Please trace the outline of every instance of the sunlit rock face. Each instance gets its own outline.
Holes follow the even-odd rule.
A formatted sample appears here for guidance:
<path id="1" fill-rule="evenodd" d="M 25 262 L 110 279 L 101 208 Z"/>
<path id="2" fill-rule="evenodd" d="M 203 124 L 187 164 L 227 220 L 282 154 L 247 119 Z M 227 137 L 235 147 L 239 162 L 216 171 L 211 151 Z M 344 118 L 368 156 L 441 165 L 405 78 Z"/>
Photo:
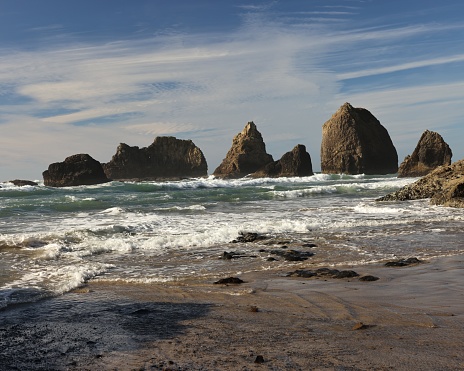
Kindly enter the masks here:
<path id="1" fill-rule="evenodd" d="M 321 169 L 322 173 L 365 174 L 387 174 L 396 173 L 398 169 L 398 155 L 387 130 L 381 124 L 369 111 L 363 108 L 354 108 L 349 103 L 345 103 L 337 111 L 322 127 L 321 160 Z"/>

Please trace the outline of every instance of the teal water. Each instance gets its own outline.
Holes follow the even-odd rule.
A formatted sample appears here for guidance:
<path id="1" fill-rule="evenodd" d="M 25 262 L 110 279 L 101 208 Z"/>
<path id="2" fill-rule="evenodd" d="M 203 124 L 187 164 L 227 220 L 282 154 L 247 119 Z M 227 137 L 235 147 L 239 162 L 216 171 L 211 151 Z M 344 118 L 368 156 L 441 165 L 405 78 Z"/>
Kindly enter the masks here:
<path id="1" fill-rule="evenodd" d="M 0 306 L 62 294 L 89 280 L 105 280 L 117 282 L 154 282 L 181 281 L 193 276 L 207 279 L 247 271 L 289 267 L 289 262 L 268 262 L 269 250 L 281 246 L 283 240 L 290 248 L 301 249 L 306 241 L 316 244 L 309 262 L 314 265 L 370 264 L 392 258 L 415 256 L 421 258 L 464 253 L 462 231 L 464 210 L 432 206 L 426 200 L 398 203 L 375 202 L 376 198 L 399 188 L 415 179 L 398 179 L 393 176 L 346 176 L 317 174 L 305 178 L 219 180 L 211 178 L 158 183 L 154 182 L 132 183 L 113 182 L 95 186 L 52 188 L 41 185 L 16 188 L 8 183 L 0 183 Z M 230 244 L 241 232 L 256 232 L 269 238 L 258 244 Z M 249 257 L 228 262 L 218 259 L 224 251 L 237 251 Z"/>

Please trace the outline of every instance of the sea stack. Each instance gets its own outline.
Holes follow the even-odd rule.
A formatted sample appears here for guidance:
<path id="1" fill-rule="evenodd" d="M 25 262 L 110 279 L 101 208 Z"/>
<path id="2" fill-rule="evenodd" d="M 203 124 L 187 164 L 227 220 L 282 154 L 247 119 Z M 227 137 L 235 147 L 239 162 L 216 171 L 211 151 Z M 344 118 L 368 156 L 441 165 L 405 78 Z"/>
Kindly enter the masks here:
<path id="1" fill-rule="evenodd" d="M 464 159 L 447 166 L 440 166 L 425 176 L 415 182 L 404 187 L 377 200 L 378 201 L 399 201 L 423 199 L 430 198 L 430 202 L 435 205 L 441 205 L 451 207 L 464 207 Z"/>
<path id="2" fill-rule="evenodd" d="M 375 117 L 366 109 L 352 107 L 350 103 L 345 103 L 338 110 L 323 126 L 322 131 L 321 158 L 321 173 L 365 174 L 378 175 L 396 173 L 398 169 L 398 157 L 397 152 L 387 131 Z"/>
<path id="3" fill-rule="evenodd" d="M 206 160 L 201 150 L 190 140 L 182 140 L 170 136 L 166 137 L 156 137 L 154 141 L 150 146 L 141 148 L 121 143 L 118 147 L 116 153 L 112 158 L 110 162 L 103 164 L 104 171 L 108 178 L 115 180 L 162 180 L 177 179 L 207 176 L 207 165 Z"/>
<path id="4" fill-rule="evenodd" d="M 50 164 L 47 171 L 43 171 L 44 185 L 54 187 L 60 187 L 86 185 L 91 185 L 103 183 L 110 181 L 106 176 L 103 170 L 101 163 L 94 159 L 89 154 L 77 154 L 68 157 L 62 162 Z"/>
<path id="5" fill-rule="evenodd" d="M 299 144 L 294 147 L 292 151 L 285 153 L 280 160 L 269 163 L 259 170 L 251 175 L 254 177 L 300 177 L 313 175 L 311 158 L 304 145 Z"/>
<path id="6" fill-rule="evenodd" d="M 273 161 L 272 155 L 266 153 L 265 143 L 264 142 L 261 134 L 257 129 L 256 125 L 252 122 L 248 122 L 242 132 L 236 135 L 233 140 L 232 146 L 228 152 L 225 159 L 222 162 L 215 170 L 213 175 L 220 178 L 239 178 L 255 172 Z"/>
<path id="7" fill-rule="evenodd" d="M 441 135 L 436 132 L 426 130 L 422 135 L 415 149 L 412 154 L 407 156 L 401 164 L 398 171 L 398 177 L 420 177 L 426 175 L 439 166 L 451 164 L 452 152 L 448 144 L 444 140 Z"/>

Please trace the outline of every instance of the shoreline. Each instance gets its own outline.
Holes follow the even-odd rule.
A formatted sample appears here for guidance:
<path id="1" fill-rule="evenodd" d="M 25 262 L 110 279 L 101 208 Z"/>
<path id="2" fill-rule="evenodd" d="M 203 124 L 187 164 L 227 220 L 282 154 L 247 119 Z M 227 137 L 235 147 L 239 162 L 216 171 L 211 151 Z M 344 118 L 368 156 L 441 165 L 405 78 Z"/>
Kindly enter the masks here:
<path id="1" fill-rule="evenodd" d="M 356 279 L 325 279 L 282 277 L 283 270 L 244 273 L 241 277 L 246 283 L 239 285 L 215 285 L 212 281 L 201 280 L 183 283 L 120 284 L 92 281 L 85 286 L 62 296 L 6 309 L 0 311 L 0 363 L 14 369 L 93 370 L 300 370 L 365 370 L 458 369 L 464 367 L 462 348 L 464 341 L 464 289 L 461 282 L 464 255 L 455 255 L 431 260 L 421 264 L 405 267 L 386 267 L 380 264 L 349 267 L 362 275 L 370 274 L 381 278 L 374 282 L 362 282 Z"/>

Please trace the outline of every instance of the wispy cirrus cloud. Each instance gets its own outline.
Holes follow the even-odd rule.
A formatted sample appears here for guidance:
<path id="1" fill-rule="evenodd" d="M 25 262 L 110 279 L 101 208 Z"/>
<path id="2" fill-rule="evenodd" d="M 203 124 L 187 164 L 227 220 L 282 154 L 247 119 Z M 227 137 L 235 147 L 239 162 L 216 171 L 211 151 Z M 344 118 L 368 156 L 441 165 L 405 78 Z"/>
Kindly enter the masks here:
<path id="1" fill-rule="evenodd" d="M 47 44 L 43 49 L 24 51 L 0 49 L 0 104 L 2 135 L 0 150 L 0 165 L 6 169 L 10 161 L 18 161 L 18 153 L 13 151 L 27 138 L 29 149 L 22 157 L 25 165 L 32 152 L 36 154 L 34 168 L 44 169 L 48 163 L 58 161 L 71 154 L 86 151 L 103 162 L 109 160 L 119 142 L 147 147 L 156 135 L 170 135 L 197 138 L 196 143 L 205 151 L 211 171 L 224 156 L 232 138 L 248 120 L 254 120 L 263 134 L 269 151 L 276 157 L 289 150 L 290 141 L 306 144 L 317 170 L 321 126 L 344 101 L 367 108 L 386 122 L 398 141 L 426 128 L 449 128 L 464 111 L 457 103 L 462 97 L 463 79 L 456 78 L 453 84 L 414 82 L 407 88 L 395 81 L 364 91 L 345 88 L 363 78 L 436 66 L 464 63 L 464 55 L 453 50 L 421 48 L 420 40 L 464 30 L 464 23 L 423 23 L 395 26 L 385 23 L 370 27 L 351 21 L 363 8 L 346 6 L 322 7 L 312 11 L 276 14 L 270 3 L 263 6 L 246 5 L 241 8 L 246 14 L 240 27 L 229 33 L 159 33 L 149 38 L 89 43 L 77 42 L 71 38 L 69 43 Z M 445 114 L 447 125 L 438 123 L 440 115 L 433 109 L 450 110 Z M 335 26 L 330 16 L 340 17 Z M 317 15 L 322 16 L 317 21 L 309 18 Z M 416 53 L 407 53 L 413 45 Z"/>

